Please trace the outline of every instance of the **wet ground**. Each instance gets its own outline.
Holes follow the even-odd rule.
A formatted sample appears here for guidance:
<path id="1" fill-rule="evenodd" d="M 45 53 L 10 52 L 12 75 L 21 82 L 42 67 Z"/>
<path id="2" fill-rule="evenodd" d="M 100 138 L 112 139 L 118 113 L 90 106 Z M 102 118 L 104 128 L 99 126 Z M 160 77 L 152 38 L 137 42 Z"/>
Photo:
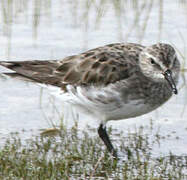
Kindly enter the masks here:
<path id="1" fill-rule="evenodd" d="M 40 60 L 57 59 L 82 52 L 86 50 L 107 44 L 117 42 L 130 42 L 141 43 L 145 45 L 149 45 L 159 41 L 169 43 L 177 49 L 179 58 L 182 65 L 182 69 L 179 86 L 180 90 L 178 95 L 173 97 L 163 106 L 152 113 L 133 119 L 107 123 L 113 127 L 125 133 L 129 129 L 133 132 L 135 126 L 142 126 L 146 127 L 150 123 L 150 119 L 154 120 L 155 131 L 160 127 L 161 134 L 170 136 L 171 141 L 165 141 L 160 146 L 155 149 L 155 154 L 166 154 L 170 151 L 180 155 L 186 153 L 187 145 L 187 111 L 186 107 L 187 99 L 187 91 L 185 83 L 186 73 L 186 59 L 187 47 L 186 43 L 187 35 L 187 1 L 183 0 L 179 1 L 178 0 L 172 1 L 167 0 L 153 1 L 136 0 L 106 1 L 78 1 L 59 0 L 53 1 L 47 0 L 37 0 L 25 1 L 20 0 L 10 1 L 2 0 L 0 4 L 0 60 L 32 60 L 36 59 Z M 58 124 L 59 120 L 63 113 L 61 102 L 50 95 L 47 90 L 43 89 L 39 86 L 28 83 L 13 80 L 0 75 L 0 93 L 1 97 L 0 104 L 0 136 L 5 137 L 11 132 L 25 130 L 24 136 L 29 137 L 33 132 L 37 134 L 39 129 L 51 127 L 51 122 Z M 98 127 L 93 121 L 89 122 L 88 117 L 81 115 L 79 122 L 80 128 L 84 128 L 87 122 L 94 127 Z M 0 68 L 0 73 L 7 70 L 3 68 Z"/>

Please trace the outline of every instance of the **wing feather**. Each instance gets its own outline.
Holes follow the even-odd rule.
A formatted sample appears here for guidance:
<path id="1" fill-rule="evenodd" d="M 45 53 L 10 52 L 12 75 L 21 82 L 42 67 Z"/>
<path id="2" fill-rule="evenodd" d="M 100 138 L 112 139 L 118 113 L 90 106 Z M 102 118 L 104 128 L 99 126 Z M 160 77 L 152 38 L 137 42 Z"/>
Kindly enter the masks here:
<path id="1" fill-rule="evenodd" d="M 78 55 L 72 56 L 67 57 L 62 60 L 38 61 L 39 60 L 25 61 L 8 61 L 10 62 L 1 61 L 0 64 L 1 65 L 14 71 L 13 76 L 22 76 L 31 80 L 36 82 L 48 84 L 56 86 L 63 88 L 68 84 L 79 85 L 88 85 L 92 84 L 97 85 L 106 85 L 120 80 L 129 78 L 131 74 L 131 69 L 133 73 L 135 66 L 137 69 L 139 54 L 144 47 L 140 45 L 136 44 L 127 44 L 120 43 L 116 44 L 112 44 L 90 50 L 84 53 Z M 11 76 L 11 73 L 7 73 L 7 74 Z"/>

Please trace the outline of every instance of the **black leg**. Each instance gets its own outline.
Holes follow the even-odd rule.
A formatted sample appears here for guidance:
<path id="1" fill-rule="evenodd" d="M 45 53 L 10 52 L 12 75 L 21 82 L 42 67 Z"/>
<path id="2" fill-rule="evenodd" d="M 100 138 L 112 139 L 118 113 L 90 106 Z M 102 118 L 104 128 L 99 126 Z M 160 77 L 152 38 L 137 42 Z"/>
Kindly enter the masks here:
<path id="1" fill-rule="evenodd" d="M 100 137 L 103 141 L 110 153 L 116 158 L 117 158 L 117 153 L 112 144 L 106 131 L 106 128 L 103 128 L 103 124 L 101 124 L 98 129 L 98 133 Z"/>

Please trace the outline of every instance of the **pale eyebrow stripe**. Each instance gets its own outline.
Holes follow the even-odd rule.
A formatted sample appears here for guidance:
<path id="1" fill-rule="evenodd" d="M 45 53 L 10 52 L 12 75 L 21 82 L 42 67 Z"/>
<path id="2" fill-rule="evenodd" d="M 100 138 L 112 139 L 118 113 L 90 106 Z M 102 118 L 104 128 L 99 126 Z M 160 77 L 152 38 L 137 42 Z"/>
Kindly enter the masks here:
<path id="1" fill-rule="evenodd" d="M 145 51 L 145 55 L 149 58 L 151 58 L 155 60 L 156 58 L 156 57 L 146 52 Z"/>

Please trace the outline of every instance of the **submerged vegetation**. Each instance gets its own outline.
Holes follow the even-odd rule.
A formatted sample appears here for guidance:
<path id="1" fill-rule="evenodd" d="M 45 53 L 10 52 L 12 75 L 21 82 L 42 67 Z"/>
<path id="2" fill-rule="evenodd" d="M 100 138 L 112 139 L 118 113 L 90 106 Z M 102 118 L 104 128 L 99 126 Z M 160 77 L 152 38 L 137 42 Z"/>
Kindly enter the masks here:
<path id="1" fill-rule="evenodd" d="M 121 134 L 117 136 L 118 150 L 120 157 L 118 160 L 112 158 L 110 154 L 106 150 L 98 136 L 93 137 L 94 131 L 91 136 L 89 132 L 79 132 L 75 125 L 72 129 L 68 130 L 65 128 L 58 132 L 58 136 L 47 136 L 47 133 L 42 133 L 42 135 L 26 141 L 21 141 L 18 134 L 14 133 L 7 139 L 5 143 L 0 149 L 0 178 L 5 180 L 9 179 L 76 179 L 125 179 L 130 180 L 134 179 L 138 180 L 142 179 L 157 180 L 165 179 L 172 180 L 187 179 L 187 156 L 176 156 L 172 154 L 166 157 L 153 157 L 151 147 L 156 144 L 158 144 L 163 140 L 158 132 L 154 134 L 152 138 L 149 138 L 151 134 L 146 134 L 143 128 L 139 128 L 135 133 L 129 133 L 125 136 Z M 114 131 L 110 131 L 114 136 Z"/>
<path id="2" fill-rule="evenodd" d="M 148 23 L 151 19 L 151 13 L 156 9 L 158 11 L 155 23 L 157 23 L 157 40 L 160 41 L 163 32 L 164 8 L 164 0 L 159 0 L 157 5 L 154 0 L 147 1 L 145 0 L 115 0 L 117 1 L 109 0 L 83 0 L 85 1 L 78 0 L 74 1 L 60 0 L 56 1 L 59 5 L 59 6 L 54 13 L 53 8 L 53 4 L 52 0 L 34 0 L 30 1 L 16 0 L 2 0 L 0 3 L 0 9 L 2 12 L 0 15 L 2 26 L 2 30 L 5 36 L 6 36 L 10 39 L 12 35 L 12 25 L 18 23 L 21 19 L 26 26 L 31 25 L 32 32 L 33 38 L 37 39 L 39 29 L 39 25 L 46 21 L 47 26 L 51 27 L 53 19 L 54 14 L 57 13 L 61 21 L 66 20 L 67 17 L 70 18 L 69 25 L 75 27 L 73 28 L 81 27 L 84 33 L 89 29 L 99 29 L 102 23 L 102 21 L 108 13 L 112 13 L 115 18 L 115 23 L 117 28 L 116 31 L 119 41 L 128 41 L 130 36 L 135 36 L 140 43 L 144 38 L 148 27 Z M 187 5 L 187 0 L 181 0 L 177 1 L 179 8 L 185 9 Z M 90 18 L 93 11 L 94 13 L 94 19 Z M 131 19 L 129 16 L 130 13 Z"/>

